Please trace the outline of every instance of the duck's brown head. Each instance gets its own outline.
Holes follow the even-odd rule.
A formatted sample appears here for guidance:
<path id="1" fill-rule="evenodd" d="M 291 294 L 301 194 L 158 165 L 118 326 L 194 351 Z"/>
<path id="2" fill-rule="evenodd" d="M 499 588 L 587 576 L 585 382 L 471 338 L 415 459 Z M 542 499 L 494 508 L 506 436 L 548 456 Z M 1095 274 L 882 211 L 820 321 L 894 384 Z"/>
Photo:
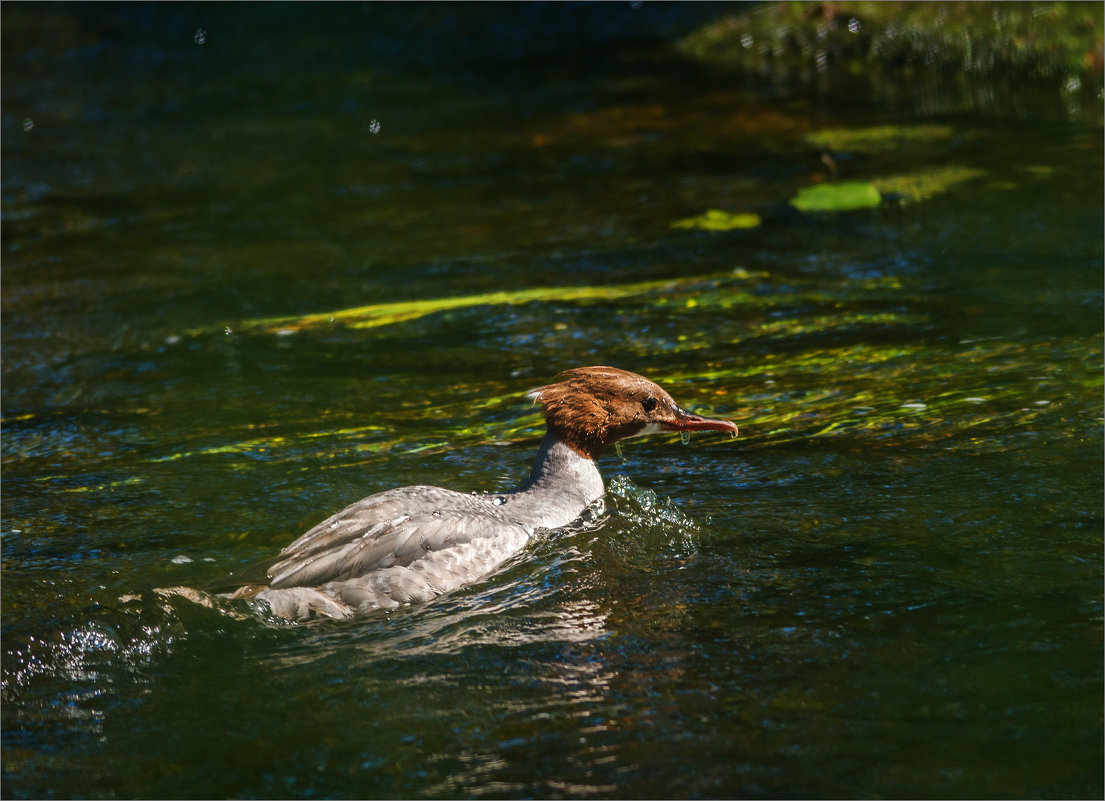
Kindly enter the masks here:
<path id="1" fill-rule="evenodd" d="M 549 428 L 574 450 L 589 459 L 596 460 L 607 446 L 619 440 L 651 433 L 693 431 L 723 431 L 737 437 L 738 427 L 730 421 L 706 418 L 687 412 L 678 406 L 668 393 L 655 383 L 635 373 L 607 366 L 571 368 L 560 375 L 557 382 L 532 390 L 527 397 L 544 405 L 546 422 Z"/>

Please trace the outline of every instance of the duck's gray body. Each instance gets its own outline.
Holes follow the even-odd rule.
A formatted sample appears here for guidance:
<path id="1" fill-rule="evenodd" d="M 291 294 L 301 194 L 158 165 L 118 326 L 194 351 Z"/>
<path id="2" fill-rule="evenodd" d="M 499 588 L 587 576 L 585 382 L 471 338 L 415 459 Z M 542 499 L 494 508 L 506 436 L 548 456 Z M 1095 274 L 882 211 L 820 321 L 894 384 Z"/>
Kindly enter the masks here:
<path id="1" fill-rule="evenodd" d="M 609 367 L 583 367 L 565 371 L 558 382 L 530 391 L 529 398 L 544 405 L 547 430 L 531 474 L 516 490 L 496 495 L 472 495 L 432 486 L 402 487 L 364 498 L 314 527 L 276 556 L 261 582 L 234 580 L 235 591 L 227 597 L 259 599 L 276 615 L 293 620 L 316 616 L 343 618 L 361 611 L 426 601 L 486 576 L 523 548 L 534 531 L 567 526 L 605 493 L 596 462 L 605 448 L 619 439 L 664 431 L 721 431 L 736 436 L 738 427 L 729 421 L 707 419 L 682 410 L 662 388 L 640 375 Z M 210 596 L 186 586 L 157 591 L 211 605 Z"/>
<path id="2" fill-rule="evenodd" d="M 432 486 L 403 487 L 369 496 L 326 519 L 285 548 L 268 571 L 267 587 L 250 586 L 235 593 L 236 597 L 253 597 L 267 603 L 274 615 L 295 620 L 318 615 L 340 618 L 373 608 L 389 608 L 428 600 L 484 577 L 521 550 L 536 529 L 554 529 L 571 523 L 604 493 L 602 478 L 594 462 L 578 454 L 549 431 L 544 440 L 529 478 L 514 491 L 495 495 L 472 495 Z"/>

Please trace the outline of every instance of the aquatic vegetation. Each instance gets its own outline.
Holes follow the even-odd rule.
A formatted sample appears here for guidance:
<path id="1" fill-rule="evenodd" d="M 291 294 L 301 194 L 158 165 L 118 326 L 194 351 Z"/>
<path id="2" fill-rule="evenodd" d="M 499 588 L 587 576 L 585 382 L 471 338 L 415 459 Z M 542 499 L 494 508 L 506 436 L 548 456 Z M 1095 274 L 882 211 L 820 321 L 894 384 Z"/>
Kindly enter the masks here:
<path id="1" fill-rule="evenodd" d="M 388 304 L 294 318 L 304 336 L 332 318 L 367 323 L 370 331 L 386 324 L 401 326 L 436 310 L 580 299 L 617 309 L 622 301 L 642 302 L 631 313 L 659 319 L 673 314 L 688 321 L 682 328 L 707 325 L 709 337 L 686 334 L 664 344 L 654 337 L 623 342 L 623 352 L 644 359 L 662 350 L 692 360 L 694 354 L 734 345 L 758 356 L 733 364 L 710 361 L 685 370 L 670 370 L 660 379 L 682 386 L 694 411 L 717 416 L 737 415 L 742 421 L 741 448 L 774 447 L 786 442 L 829 437 L 924 445 L 970 429 L 1005 430 L 1052 410 L 1033 395 L 1032 384 L 1005 380 L 1041 355 L 1029 355 L 1018 343 L 982 342 L 965 345 L 943 363 L 929 361 L 927 344 L 909 344 L 934 324 L 919 288 L 898 276 L 875 276 L 842 281 L 800 280 L 737 268 L 729 272 L 681 279 L 595 287 L 553 288 L 537 293 L 498 293 L 427 301 L 420 304 Z M 407 433 L 380 420 L 355 426 L 286 419 L 265 436 L 251 427 L 231 441 L 149 457 L 151 463 L 223 455 L 240 458 L 243 469 L 255 458 L 278 463 L 314 458 L 322 469 L 350 467 L 388 454 L 441 453 L 459 448 L 520 442 L 540 435 L 540 414 L 521 403 L 518 387 L 507 384 L 500 391 L 488 386 L 456 388 L 472 398 L 459 405 L 446 398 L 402 409 Z M 247 335 L 287 331 L 288 319 L 247 321 L 238 328 Z M 113 489 L 112 483 L 101 483 L 80 491 Z"/>
<path id="2" fill-rule="evenodd" d="M 965 182 L 984 177 L 988 174 L 985 170 L 957 165 L 945 165 L 916 171 L 872 178 L 871 184 L 884 196 L 894 195 L 901 202 L 911 203 L 928 200 Z"/>
<path id="3" fill-rule="evenodd" d="M 360 307 L 289 317 L 266 318 L 244 321 L 238 328 L 242 331 L 254 331 L 261 330 L 280 334 L 293 332 L 317 326 L 339 324 L 353 328 L 371 328 L 404 322 L 440 312 L 482 306 L 511 305 L 543 301 L 564 301 L 615 300 L 664 291 L 670 292 L 684 290 L 697 284 L 724 278 L 729 274 L 658 280 L 603 286 L 562 286 L 482 293 L 471 295 L 365 305 Z"/>
<path id="4" fill-rule="evenodd" d="M 867 153 L 886 152 L 899 152 L 904 148 L 916 149 L 920 152 L 931 152 L 932 146 L 949 141 L 956 135 L 954 129 L 947 125 L 923 124 L 919 125 L 886 125 L 849 128 L 822 129 L 807 134 L 803 139 L 813 146 L 828 151 L 859 151 Z"/>
<path id="5" fill-rule="evenodd" d="M 926 166 L 910 171 L 869 177 L 867 184 L 883 197 L 892 196 L 899 202 L 912 203 L 930 199 L 964 182 L 988 175 L 985 169 L 953 163 L 932 163 L 934 156 L 943 157 L 949 143 L 954 139 L 970 138 L 970 134 L 957 133 L 950 125 L 930 125 L 904 126 L 890 125 L 843 129 L 825 129 L 806 134 L 805 141 L 832 156 L 841 153 L 893 156 L 897 163 L 926 162 Z M 857 208 L 864 206 L 863 193 L 868 193 L 867 202 L 872 206 L 877 205 L 869 189 L 861 189 L 861 182 L 851 182 L 852 198 L 844 188 L 847 184 L 823 184 L 834 189 L 811 188 L 800 193 L 793 203 L 802 210 L 808 210 L 797 203 L 829 205 L 837 202 L 855 201 Z M 835 208 L 818 208 L 815 210 L 842 210 Z"/>
<path id="6" fill-rule="evenodd" d="M 789 201 L 791 205 L 803 212 L 838 212 L 877 207 L 881 202 L 881 195 L 872 183 L 854 181 L 819 184 L 801 189 L 796 196 Z"/>
<path id="7" fill-rule="evenodd" d="M 671 224 L 671 228 L 690 229 L 698 229 L 712 231 L 722 231 L 740 229 L 755 228 L 761 224 L 761 216 L 753 212 L 728 212 L 716 209 L 711 209 L 700 215 L 675 221 Z"/>

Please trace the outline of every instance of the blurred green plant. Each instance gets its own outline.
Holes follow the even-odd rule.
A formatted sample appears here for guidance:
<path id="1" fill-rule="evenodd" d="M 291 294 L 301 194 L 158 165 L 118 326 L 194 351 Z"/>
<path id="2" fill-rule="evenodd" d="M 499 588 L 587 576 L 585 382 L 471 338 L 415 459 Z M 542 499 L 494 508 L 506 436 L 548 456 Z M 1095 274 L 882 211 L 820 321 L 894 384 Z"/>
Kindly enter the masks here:
<path id="1" fill-rule="evenodd" d="M 789 203 L 801 212 L 838 212 L 877 207 L 881 202 L 881 195 L 872 183 L 856 181 L 845 181 L 819 184 L 801 189 Z"/>
<path id="2" fill-rule="evenodd" d="M 943 125 L 883 125 L 859 128 L 835 128 L 818 130 L 805 136 L 805 141 L 816 148 L 826 151 L 859 151 L 865 153 L 900 152 L 903 148 L 915 145 L 928 149 L 935 143 L 950 140 L 957 134 L 951 126 Z"/>
<path id="3" fill-rule="evenodd" d="M 720 231 L 755 228 L 761 224 L 761 216 L 753 212 L 728 212 L 716 209 L 711 209 L 698 216 L 677 220 L 671 224 L 671 228 L 690 229 L 697 229 L 713 231 Z"/>

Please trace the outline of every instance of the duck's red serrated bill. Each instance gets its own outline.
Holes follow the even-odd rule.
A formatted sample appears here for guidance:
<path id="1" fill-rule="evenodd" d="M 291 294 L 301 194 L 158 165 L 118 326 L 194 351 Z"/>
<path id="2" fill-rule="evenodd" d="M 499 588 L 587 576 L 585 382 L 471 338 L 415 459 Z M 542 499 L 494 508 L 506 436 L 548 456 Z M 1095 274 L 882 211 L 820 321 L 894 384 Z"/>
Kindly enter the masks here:
<path id="1" fill-rule="evenodd" d="M 663 427 L 672 431 L 716 431 L 729 433 L 735 439 L 739 433 L 737 425 L 730 421 L 718 419 L 707 418 L 680 410 L 674 418 L 662 422 Z"/>

